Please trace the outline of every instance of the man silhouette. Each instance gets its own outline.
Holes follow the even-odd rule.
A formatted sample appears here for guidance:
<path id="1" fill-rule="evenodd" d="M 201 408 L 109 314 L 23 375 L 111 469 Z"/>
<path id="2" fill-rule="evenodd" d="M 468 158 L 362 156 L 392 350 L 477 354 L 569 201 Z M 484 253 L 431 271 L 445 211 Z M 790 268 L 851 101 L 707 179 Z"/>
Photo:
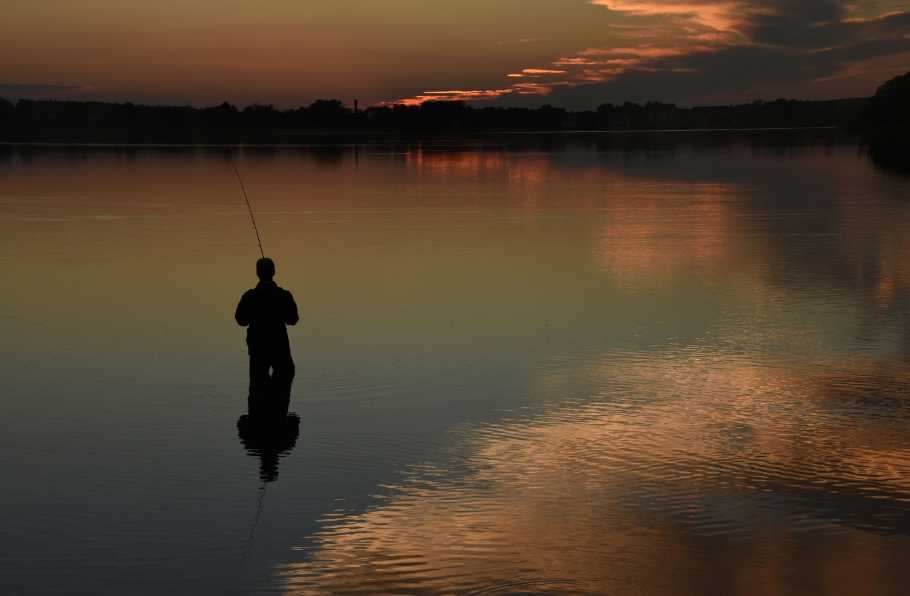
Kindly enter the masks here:
<path id="1" fill-rule="evenodd" d="M 256 393 L 268 390 L 274 380 L 276 391 L 280 386 L 289 389 L 295 373 L 295 366 L 291 356 L 286 324 L 295 325 L 299 319 L 296 304 L 291 293 L 277 286 L 273 279 L 275 269 L 273 261 L 263 257 L 256 262 L 256 273 L 260 280 L 256 287 L 244 293 L 236 309 L 235 318 L 239 325 L 248 326 L 247 333 L 251 400 Z M 270 378 L 269 369 L 273 372 Z"/>

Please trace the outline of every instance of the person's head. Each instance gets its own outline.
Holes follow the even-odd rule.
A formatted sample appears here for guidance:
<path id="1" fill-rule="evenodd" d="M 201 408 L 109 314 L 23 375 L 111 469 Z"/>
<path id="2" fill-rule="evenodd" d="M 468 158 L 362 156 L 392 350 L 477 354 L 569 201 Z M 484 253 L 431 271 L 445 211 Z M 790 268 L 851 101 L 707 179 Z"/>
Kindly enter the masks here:
<path id="1" fill-rule="evenodd" d="M 256 273 L 260 280 L 267 281 L 271 280 L 275 273 L 275 269 L 274 262 L 268 258 L 262 258 L 256 261 Z"/>

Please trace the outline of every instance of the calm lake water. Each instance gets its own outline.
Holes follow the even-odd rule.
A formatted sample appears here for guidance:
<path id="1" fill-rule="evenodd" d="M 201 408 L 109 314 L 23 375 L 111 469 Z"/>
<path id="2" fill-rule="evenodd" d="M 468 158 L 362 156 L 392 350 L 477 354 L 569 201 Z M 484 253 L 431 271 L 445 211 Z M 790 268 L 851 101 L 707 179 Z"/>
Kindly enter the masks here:
<path id="1" fill-rule="evenodd" d="M 857 144 L 825 134 L 776 133 L 517 137 L 469 142 L 388 142 L 316 147 L 229 147 L 5 146 L 0 149 L 0 509 L 0 590 L 5 594 L 907 594 L 910 571 L 910 179 L 878 168 Z M 243 331 L 232 319 L 239 296 L 255 284 L 256 240 L 229 155 L 242 175 L 277 282 L 295 295 L 302 319 L 289 333 L 297 370 L 289 408 L 299 417 L 299 435 L 277 457 L 240 440 L 237 421 L 247 413 L 247 358 Z"/>

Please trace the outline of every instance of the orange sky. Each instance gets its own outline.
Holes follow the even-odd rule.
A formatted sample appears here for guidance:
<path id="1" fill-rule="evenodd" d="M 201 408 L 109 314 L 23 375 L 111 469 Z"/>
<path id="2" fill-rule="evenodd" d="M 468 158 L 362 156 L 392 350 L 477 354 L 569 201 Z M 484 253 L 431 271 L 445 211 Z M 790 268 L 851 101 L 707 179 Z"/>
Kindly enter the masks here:
<path id="1" fill-rule="evenodd" d="M 256 101 L 290 109 L 322 98 L 359 99 L 362 104 L 439 97 L 494 100 L 506 104 L 543 104 L 590 108 L 604 102 L 659 100 L 686 104 L 791 97 L 806 99 L 870 95 L 882 81 L 910 69 L 910 12 L 896 0 L 848 2 L 844 0 L 547 0 L 451 1 L 391 0 L 387 2 L 272 0 L 249 2 L 201 0 L 194 1 L 34 0 L 27 3 L 9 3 L 0 12 L 0 97 L 95 99 L 204 106 L 227 101 L 243 106 Z"/>

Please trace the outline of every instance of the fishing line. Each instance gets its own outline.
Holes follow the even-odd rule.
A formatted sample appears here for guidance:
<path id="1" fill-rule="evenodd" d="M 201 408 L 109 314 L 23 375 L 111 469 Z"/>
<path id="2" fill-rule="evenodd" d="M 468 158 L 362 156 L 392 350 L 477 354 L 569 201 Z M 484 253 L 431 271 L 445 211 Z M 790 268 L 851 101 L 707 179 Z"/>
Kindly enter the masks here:
<path id="1" fill-rule="evenodd" d="M 262 512 L 264 497 L 266 493 L 267 481 L 263 481 L 260 492 L 257 509 L 247 542 L 247 548 L 242 552 L 240 561 L 237 568 L 237 572 L 241 571 L 248 557 L 254 546 L 254 533 L 258 525 L 260 517 Z"/>
<path id="2" fill-rule="evenodd" d="M 264 259 L 264 252 L 261 243 L 260 237 L 258 233 L 258 229 L 250 205 L 247 194 L 238 170 L 235 165 L 231 156 L 229 156 L 230 162 L 236 174 L 241 186 L 251 218 L 257 238 L 258 245 L 260 249 L 261 255 Z"/>

